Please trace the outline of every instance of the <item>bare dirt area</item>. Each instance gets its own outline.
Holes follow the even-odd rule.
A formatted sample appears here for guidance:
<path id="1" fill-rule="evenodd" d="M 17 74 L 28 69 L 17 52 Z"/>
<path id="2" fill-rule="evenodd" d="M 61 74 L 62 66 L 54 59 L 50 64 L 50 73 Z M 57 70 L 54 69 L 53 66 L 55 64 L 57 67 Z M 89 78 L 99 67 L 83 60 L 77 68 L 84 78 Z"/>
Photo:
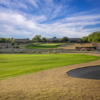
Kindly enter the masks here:
<path id="1" fill-rule="evenodd" d="M 100 60 L 96 60 L 98 61 L 95 61 L 87 63 L 73 65 L 59 68 L 56 68 L 39 72 L 32 74 L 21 76 L 14 78 L 6 80 L 0 81 L 0 100 L 100 100 L 100 80 L 88 79 L 74 78 L 67 75 L 66 72 L 68 72 L 68 71 L 76 68 L 80 68 L 89 66 L 100 65 Z M 100 56 L 100 54 L 91 54 L 93 55 Z M 91 55 L 90 53 L 89 55 Z"/>

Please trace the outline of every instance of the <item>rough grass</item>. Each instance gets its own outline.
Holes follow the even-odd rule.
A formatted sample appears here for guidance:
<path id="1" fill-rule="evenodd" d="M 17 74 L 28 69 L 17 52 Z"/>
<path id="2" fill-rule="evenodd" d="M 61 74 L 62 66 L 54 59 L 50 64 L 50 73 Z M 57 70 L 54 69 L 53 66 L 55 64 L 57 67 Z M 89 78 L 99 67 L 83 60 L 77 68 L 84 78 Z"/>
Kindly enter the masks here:
<path id="1" fill-rule="evenodd" d="M 90 66 L 100 65 L 100 60 L 99 60 L 87 63 L 85 63 L 77 64 L 64 67 L 55 68 L 48 70 L 43 71 L 32 74 L 27 75 L 5 80 L 0 81 L 0 100 L 100 100 L 100 80 L 82 79 L 78 78 L 74 78 L 67 75 L 66 72 L 73 69 L 78 68 L 80 68 Z M 100 56 L 100 54 L 95 54 L 98 56 Z M 79 56 L 83 56 L 85 55 L 81 55 Z M 4 59 L 3 57 L 2 60 Z M 67 54 L 66 56 L 68 56 Z"/>
<path id="2" fill-rule="evenodd" d="M 93 56 L 80 54 L 15 54 L 13 55 L 9 54 L 7 55 L 0 55 L 0 80 L 5 79 L 9 77 L 17 76 L 26 74 L 33 73 L 40 71 L 49 69 L 59 67 L 70 65 L 81 63 L 89 62 L 95 60 L 99 59 L 100 57 Z"/>
<path id="3" fill-rule="evenodd" d="M 33 43 L 35 44 L 30 44 L 26 46 L 26 48 L 33 49 L 49 49 L 56 48 L 61 45 L 68 44 L 70 43 L 47 43 L 49 44 L 45 43 Z"/>

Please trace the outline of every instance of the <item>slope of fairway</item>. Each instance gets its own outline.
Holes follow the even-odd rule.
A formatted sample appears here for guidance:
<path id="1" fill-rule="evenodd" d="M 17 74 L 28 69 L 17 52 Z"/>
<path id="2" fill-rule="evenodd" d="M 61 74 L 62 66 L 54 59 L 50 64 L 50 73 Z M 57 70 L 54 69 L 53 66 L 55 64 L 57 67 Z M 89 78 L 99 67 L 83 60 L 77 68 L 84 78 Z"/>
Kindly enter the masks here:
<path id="1" fill-rule="evenodd" d="M 68 44 L 72 44 L 70 43 L 47 43 L 49 44 L 45 43 L 34 43 L 36 44 L 31 44 L 26 46 L 26 48 L 33 49 L 51 49 L 49 48 L 53 49 L 51 48 L 56 48 L 61 45 Z"/>
<path id="2" fill-rule="evenodd" d="M 7 55 L 0 55 L 0 80 L 15 76 L 22 75 L 30 73 L 32 73 L 44 70 L 58 67 L 62 67 L 64 66 L 76 64 L 81 63 L 89 62 L 95 60 L 100 59 L 100 57 L 87 55 L 79 54 L 19 54 L 13 55 L 9 54 Z"/>

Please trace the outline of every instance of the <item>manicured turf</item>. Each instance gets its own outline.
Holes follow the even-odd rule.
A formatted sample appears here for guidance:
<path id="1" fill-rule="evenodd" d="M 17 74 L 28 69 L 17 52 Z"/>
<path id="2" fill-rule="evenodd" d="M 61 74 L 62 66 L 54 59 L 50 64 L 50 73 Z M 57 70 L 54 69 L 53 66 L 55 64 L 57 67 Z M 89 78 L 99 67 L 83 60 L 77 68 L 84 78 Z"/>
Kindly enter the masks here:
<path id="1" fill-rule="evenodd" d="M 70 43 L 47 43 L 49 44 L 45 43 L 35 43 L 33 44 L 27 45 L 26 48 L 30 48 L 31 50 L 31 48 L 38 49 L 45 49 L 56 48 L 61 45 L 68 44 Z"/>
<path id="2" fill-rule="evenodd" d="M 9 77 L 17 76 L 26 74 L 31 73 L 32 73 L 48 69 L 59 67 L 61 67 L 74 64 L 89 62 L 95 60 L 100 59 L 100 57 L 87 55 L 79 54 L 9 54 L 7 55 L 0 55 L 0 80 L 5 79 Z"/>

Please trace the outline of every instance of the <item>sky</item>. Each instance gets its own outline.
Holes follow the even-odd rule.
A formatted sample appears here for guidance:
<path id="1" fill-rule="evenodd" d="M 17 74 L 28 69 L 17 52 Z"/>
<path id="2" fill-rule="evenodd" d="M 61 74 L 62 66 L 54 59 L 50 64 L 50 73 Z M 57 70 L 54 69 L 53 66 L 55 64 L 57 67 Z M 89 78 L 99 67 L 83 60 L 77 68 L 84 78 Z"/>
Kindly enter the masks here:
<path id="1" fill-rule="evenodd" d="M 58 38 L 62 38 L 62 37 L 66 36 L 70 38 L 82 38 L 83 36 L 87 36 L 93 32 L 98 31 L 100 31 L 100 0 L 0 0 L 0 37 L 11 38 L 28 38 L 32 39 L 36 34 L 39 35 L 41 35 L 43 37 L 51 38 L 55 36 Z"/>

